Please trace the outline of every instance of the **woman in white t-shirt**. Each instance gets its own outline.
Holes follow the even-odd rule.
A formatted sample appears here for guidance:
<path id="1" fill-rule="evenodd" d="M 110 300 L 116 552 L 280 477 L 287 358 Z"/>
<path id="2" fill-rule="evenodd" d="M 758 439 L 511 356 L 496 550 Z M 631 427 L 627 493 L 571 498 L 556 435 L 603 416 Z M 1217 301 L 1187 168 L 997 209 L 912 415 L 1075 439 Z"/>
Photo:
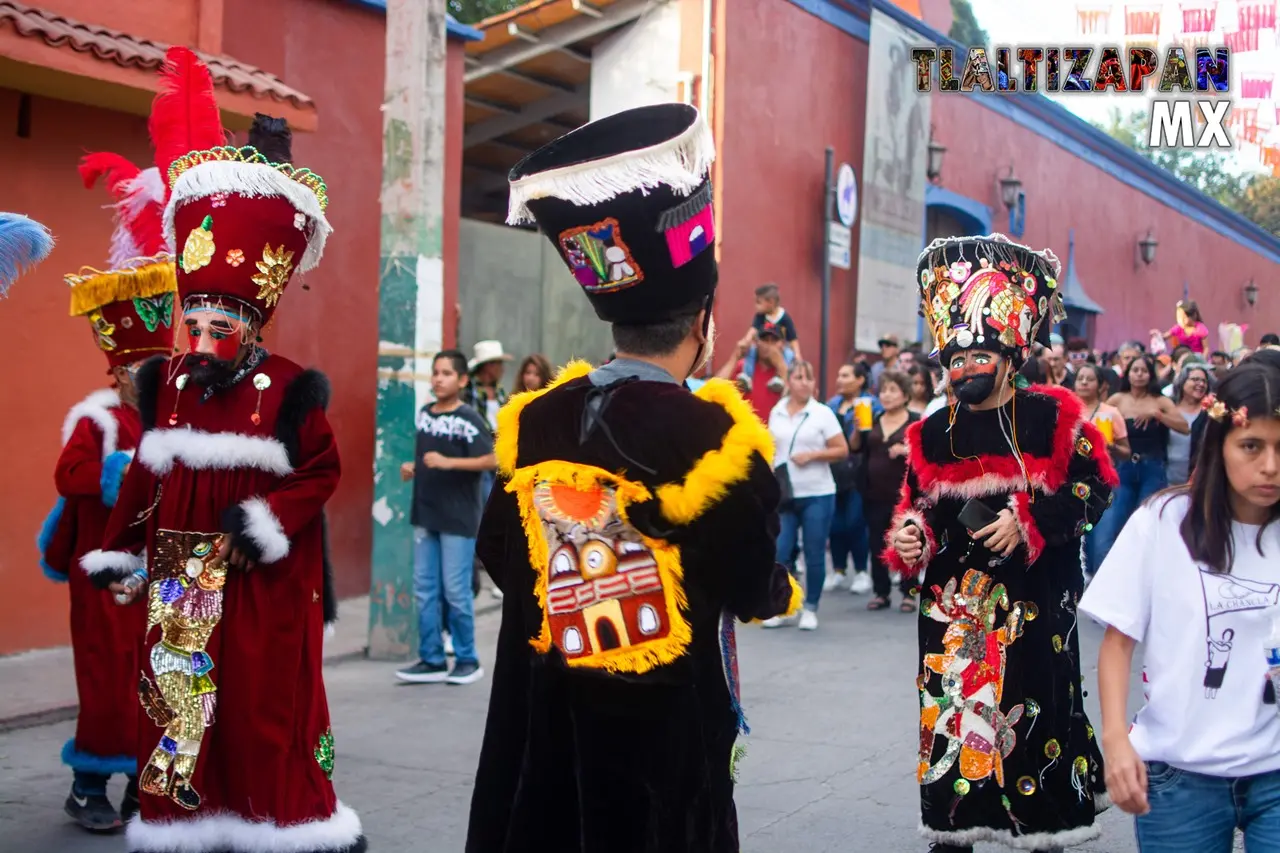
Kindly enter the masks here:
<path id="1" fill-rule="evenodd" d="M 806 572 L 806 600 L 799 622 L 800 630 L 817 629 L 817 610 L 824 583 L 826 560 L 826 546 L 834 514 L 836 489 L 830 465 L 848 455 L 849 448 L 839 421 L 831 409 L 814 398 L 814 373 L 811 364 L 801 361 L 792 366 L 787 381 L 788 393 L 771 411 L 768 424 L 775 446 L 774 471 L 785 467 L 794 499 L 780 507 L 780 530 L 777 541 L 777 560 L 794 567 L 797 542 L 802 533 Z M 781 617 L 765 621 L 764 627 L 777 627 L 785 623 Z"/>
<path id="2" fill-rule="evenodd" d="M 1235 829 L 1242 829 L 1247 853 L 1280 852 L 1280 713 L 1265 654 L 1280 621 L 1280 369 L 1255 363 L 1231 371 L 1209 408 L 1200 461 L 1190 483 L 1155 496 L 1131 516 L 1078 607 L 1108 626 L 1098 657 L 1107 792 L 1117 807 L 1136 815 L 1136 833 L 1141 853 L 1230 853 Z M 1134 645 L 1143 642 L 1145 703 L 1130 726 L 1126 710 Z"/>

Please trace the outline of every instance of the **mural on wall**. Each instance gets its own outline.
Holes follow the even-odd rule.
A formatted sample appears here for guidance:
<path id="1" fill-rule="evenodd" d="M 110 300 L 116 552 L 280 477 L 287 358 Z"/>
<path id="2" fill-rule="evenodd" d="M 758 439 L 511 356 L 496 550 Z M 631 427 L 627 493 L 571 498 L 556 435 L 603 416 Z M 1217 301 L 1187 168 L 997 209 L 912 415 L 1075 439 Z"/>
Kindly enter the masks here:
<path id="1" fill-rule="evenodd" d="M 930 120 L 930 95 L 916 92 L 910 51 L 919 38 L 910 30 L 874 9 L 871 16 L 859 258 L 855 347 L 864 351 L 876 351 L 877 340 L 890 333 L 905 339 L 916 338 L 918 297 L 915 275 L 916 260 L 925 243 L 926 160 Z"/>

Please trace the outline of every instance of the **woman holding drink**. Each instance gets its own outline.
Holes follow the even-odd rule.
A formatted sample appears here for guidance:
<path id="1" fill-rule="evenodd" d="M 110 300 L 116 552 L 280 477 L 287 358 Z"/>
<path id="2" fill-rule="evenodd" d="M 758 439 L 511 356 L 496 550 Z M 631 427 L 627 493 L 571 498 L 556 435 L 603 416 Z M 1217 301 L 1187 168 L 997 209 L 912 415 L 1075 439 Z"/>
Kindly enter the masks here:
<path id="1" fill-rule="evenodd" d="M 1085 362 L 1077 366 L 1074 391 L 1084 405 L 1086 416 L 1098 429 L 1106 441 L 1114 462 L 1118 463 L 1131 457 L 1125 421 L 1119 410 L 1100 399 L 1103 388 L 1100 370 L 1096 364 Z M 1101 561 L 1101 556 L 1095 553 L 1097 538 L 1090 532 L 1085 534 L 1085 579 L 1091 579 Z"/>

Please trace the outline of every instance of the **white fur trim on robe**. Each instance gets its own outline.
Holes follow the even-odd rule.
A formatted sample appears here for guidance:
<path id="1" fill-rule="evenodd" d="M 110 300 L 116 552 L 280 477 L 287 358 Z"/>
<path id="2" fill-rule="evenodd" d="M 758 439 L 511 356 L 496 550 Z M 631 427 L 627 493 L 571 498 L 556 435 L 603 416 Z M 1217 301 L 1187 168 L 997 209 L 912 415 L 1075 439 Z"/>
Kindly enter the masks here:
<path id="1" fill-rule="evenodd" d="M 80 565 L 87 575 L 92 576 L 102 572 L 120 572 L 126 574 L 130 574 L 144 567 L 145 563 L 143 557 L 124 551 L 105 551 L 98 549 L 89 552 L 83 555 L 80 561 Z"/>
<path id="2" fill-rule="evenodd" d="M 245 533 L 257 546 L 261 552 L 263 563 L 274 563 L 286 557 L 289 553 L 290 543 L 280 521 L 271 509 L 270 505 L 262 498 L 255 497 L 243 501 L 240 505 L 245 514 L 246 527 Z"/>
<path id="3" fill-rule="evenodd" d="M 92 393 L 70 409 L 62 425 L 61 436 L 62 447 L 67 445 L 80 419 L 89 418 L 103 434 L 103 450 L 102 455 L 104 459 L 116 450 L 118 445 L 118 424 L 110 410 L 120 405 L 118 393 L 111 389 L 103 389 Z"/>
<path id="4" fill-rule="evenodd" d="M 185 427 L 172 429 L 153 429 L 144 434 L 137 455 L 138 460 L 149 470 L 158 476 L 168 475 L 176 461 L 193 470 L 232 470 L 246 468 L 254 468 L 283 477 L 293 472 L 285 446 L 275 438 L 231 433 L 212 433 Z"/>
<path id="5" fill-rule="evenodd" d="M 199 817 L 165 822 L 146 822 L 138 815 L 127 825 L 126 838 L 128 848 L 135 853 L 212 853 L 230 850 L 240 853 L 296 853 L 316 851 L 341 851 L 353 846 L 362 835 L 361 822 L 356 812 L 339 801 L 335 811 L 329 818 L 281 827 L 268 820 L 254 821 L 228 812 L 208 814 L 201 812 Z"/>

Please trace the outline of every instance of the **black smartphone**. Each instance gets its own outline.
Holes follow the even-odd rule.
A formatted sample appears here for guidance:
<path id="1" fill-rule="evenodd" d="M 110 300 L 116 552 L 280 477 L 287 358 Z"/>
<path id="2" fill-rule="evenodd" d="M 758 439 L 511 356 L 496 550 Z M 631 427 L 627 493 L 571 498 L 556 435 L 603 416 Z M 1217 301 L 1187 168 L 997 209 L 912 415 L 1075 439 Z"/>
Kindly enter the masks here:
<path id="1" fill-rule="evenodd" d="M 997 520 L 998 514 L 978 499 L 972 498 L 965 503 L 957 517 L 968 531 L 975 532 L 984 528 Z"/>

